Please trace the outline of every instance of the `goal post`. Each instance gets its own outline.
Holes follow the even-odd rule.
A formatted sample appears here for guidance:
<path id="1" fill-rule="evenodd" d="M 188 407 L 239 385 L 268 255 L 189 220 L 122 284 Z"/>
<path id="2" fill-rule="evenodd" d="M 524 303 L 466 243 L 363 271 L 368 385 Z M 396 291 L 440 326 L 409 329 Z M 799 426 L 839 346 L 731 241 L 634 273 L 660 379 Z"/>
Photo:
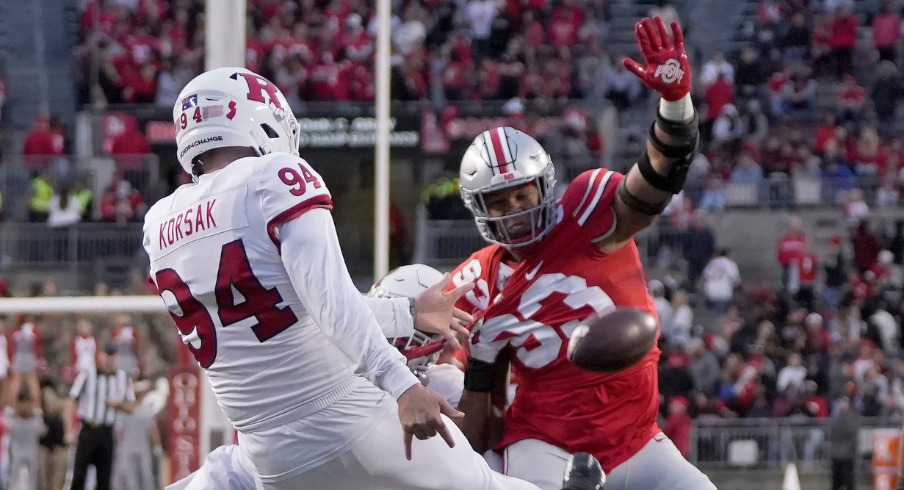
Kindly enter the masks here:
<path id="1" fill-rule="evenodd" d="M 58 313 L 86 314 L 107 313 L 168 313 L 165 305 L 159 296 L 84 296 L 52 297 L 0 298 L 0 315 L 31 313 L 39 314 Z"/>

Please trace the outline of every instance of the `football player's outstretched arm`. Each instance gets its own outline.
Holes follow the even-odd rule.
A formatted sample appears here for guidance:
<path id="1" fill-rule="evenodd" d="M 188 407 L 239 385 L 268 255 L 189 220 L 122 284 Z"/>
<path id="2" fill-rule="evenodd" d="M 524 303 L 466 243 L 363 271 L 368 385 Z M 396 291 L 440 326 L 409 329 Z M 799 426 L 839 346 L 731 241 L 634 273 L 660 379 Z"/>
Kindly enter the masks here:
<path id="1" fill-rule="evenodd" d="M 643 19 L 635 25 L 635 33 L 645 66 L 627 57 L 623 61 L 625 67 L 634 74 L 648 87 L 662 96 L 655 120 L 648 135 L 646 150 L 627 174 L 619 187 L 613 205 L 617 220 L 615 231 L 603 244 L 603 249 L 617 249 L 636 233 L 649 225 L 662 211 L 674 195 L 681 191 L 691 162 L 696 154 L 699 136 L 697 115 L 690 98 L 691 72 L 680 25 L 672 21 L 670 35 L 660 17 Z"/>
<path id="2" fill-rule="evenodd" d="M 405 337 L 409 337 L 413 334 L 414 326 L 414 318 L 410 315 L 411 305 L 409 298 L 374 298 L 364 297 L 364 301 L 373 314 L 384 335 L 388 338 Z"/>
<path id="3" fill-rule="evenodd" d="M 462 325 L 471 323 L 474 317 L 454 305 L 463 295 L 475 287 L 471 282 L 445 291 L 451 282 L 451 276 L 447 273 L 441 281 L 428 287 L 414 298 L 373 298 L 365 297 L 364 301 L 374 314 L 381 329 L 387 338 L 410 337 L 413 333 L 414 328 L 429 334 L 438 334 L 449 342 L 454 349 L 458 349 L 460 345 L 456 335 L 468 336 L 468 329 Z"/>
<path id="4" fill-rule="evenodd" d="M 410 456 L 411 438 L 425 439 L 440 434 L 450 446 L 455 445 L 439 414 L 460 417 L 459 413 L 437 394 L 425 388 L 408 368 L 401 353 L 387 342 L 375 318 L 351 280 L 342 256 L 331 215 L 327 209 L 312 209 L 281 225 L 279 232 L 282 260 L 296 292 L 307 310 L 321 329 L 358 367 L 358 371 L 397 399 L 399 404 L 399 415 L 405 435 L 406 453 Z"/>

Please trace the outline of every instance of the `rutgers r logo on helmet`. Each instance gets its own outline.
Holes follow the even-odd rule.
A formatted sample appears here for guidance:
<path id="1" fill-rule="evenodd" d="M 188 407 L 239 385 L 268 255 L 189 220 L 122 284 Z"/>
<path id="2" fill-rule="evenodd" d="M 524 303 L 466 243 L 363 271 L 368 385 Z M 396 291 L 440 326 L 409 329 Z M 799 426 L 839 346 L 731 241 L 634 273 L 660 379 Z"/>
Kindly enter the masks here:
<path id="1" fill-rule="evenodd" d="M 282 108 L 282 105 L 277 94 L 277 88 L 267 79 L 259 75 L 252 73 L 244 73 L 238 72 L 233 74 L 230 78 L 236 79 L 239 75 L 245 80 L 249 88 L 247 96 L 248 100 L 264 103 L 271 103 L 277 108 Z M 265 91 L 268 96 L 269 100 L 264 99 Z"/>
<path id="2" fill-rule="evenodd" d="M 683 77 L 684 73 L 679 62 L 675 58 L 670 58 L 664 63 L 658 66 L 653 76 L 656 77 L 661 78 L 664 83 L 680 82 Z"/>

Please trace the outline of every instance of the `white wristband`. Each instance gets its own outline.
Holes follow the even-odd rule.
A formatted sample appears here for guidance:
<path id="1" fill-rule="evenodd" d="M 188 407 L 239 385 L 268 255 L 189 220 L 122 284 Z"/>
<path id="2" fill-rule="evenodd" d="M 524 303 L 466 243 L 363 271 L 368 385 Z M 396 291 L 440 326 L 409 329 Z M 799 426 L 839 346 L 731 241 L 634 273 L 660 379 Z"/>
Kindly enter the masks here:
<path id="1" fill-rule="evenodd" d="M 676 101 L 668 101 L 661 98 L 658 109 L 660 114 L 664 119 L 677 122 L 683 122 L 693 117 L 694 113 L 694 108 L 692 103 L 690 94 L 686 94 L 684 97 Z"/>

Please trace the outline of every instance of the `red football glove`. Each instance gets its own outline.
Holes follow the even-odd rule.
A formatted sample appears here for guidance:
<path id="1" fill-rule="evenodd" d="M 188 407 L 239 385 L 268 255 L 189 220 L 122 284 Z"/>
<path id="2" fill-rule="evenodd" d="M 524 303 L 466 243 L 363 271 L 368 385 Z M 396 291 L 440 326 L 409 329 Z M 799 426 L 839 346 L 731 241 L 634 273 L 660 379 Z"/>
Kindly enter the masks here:
<path id="1" fill-rule="evenodd" d="M 689 93 L 691 85 L 691 72 L 684 44 L 683 34 L 677 22 L 671 22 L 671 28 L 675 43 L 671 41 L 661 17 L 655 17 L 652 22 L 648 17 L 643 19 L 635 25 L 635 35 L 646 64 L 646 68 L 630 58 L 624 58 L 623 63 L 626 68 L 632 72 L 647 86 L 658 93 L 667 101 L 677 101 Z"/>

